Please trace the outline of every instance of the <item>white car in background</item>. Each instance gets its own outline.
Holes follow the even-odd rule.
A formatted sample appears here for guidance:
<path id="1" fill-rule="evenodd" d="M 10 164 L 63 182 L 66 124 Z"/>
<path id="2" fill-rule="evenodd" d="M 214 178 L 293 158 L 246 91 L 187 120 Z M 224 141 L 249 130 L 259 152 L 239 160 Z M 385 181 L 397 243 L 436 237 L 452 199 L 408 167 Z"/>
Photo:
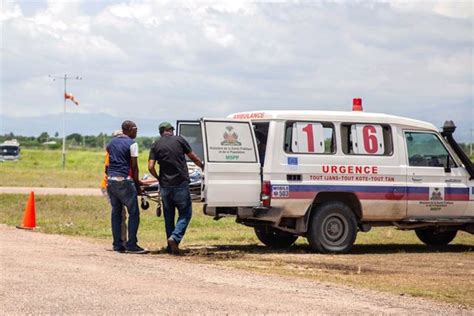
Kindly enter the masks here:
<path id="1" fill-rule="evenodd" d="M 20 148 L 20 144 L 16 141 L 18 140 L 8 140 L 1 144 L 0 145 L 0 161 L 9 160 L 13 160 L 15 161 L 20 159 L 20 153 L 21 149 Z"/>

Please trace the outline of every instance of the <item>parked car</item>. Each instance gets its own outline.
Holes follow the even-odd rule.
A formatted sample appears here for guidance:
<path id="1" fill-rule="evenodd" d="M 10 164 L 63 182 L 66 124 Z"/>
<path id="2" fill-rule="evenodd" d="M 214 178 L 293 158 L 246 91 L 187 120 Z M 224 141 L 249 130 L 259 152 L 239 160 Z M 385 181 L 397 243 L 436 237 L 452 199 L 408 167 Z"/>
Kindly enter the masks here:
<path id="1" fill-rule="evenodd" d="M 0 145 L 0 161 L 7 160 L 19 160 L 20 158 L 20 153 L 21 149 L 20 148 L 20 144 L 15 140 L 8 140 L 1 144 Z"/>

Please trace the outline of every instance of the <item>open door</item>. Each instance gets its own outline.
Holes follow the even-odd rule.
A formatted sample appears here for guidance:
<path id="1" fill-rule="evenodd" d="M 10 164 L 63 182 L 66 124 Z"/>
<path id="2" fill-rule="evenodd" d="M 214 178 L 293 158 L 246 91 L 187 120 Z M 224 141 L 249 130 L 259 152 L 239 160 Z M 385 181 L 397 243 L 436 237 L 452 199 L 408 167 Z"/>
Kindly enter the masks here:
<path id="1" fill-rule="evenodd" d="M 201 159 L 204 159 L 203 139 L 202 134 L 202 130 L 200 121 L 177 121 L 177 135 L 181 136 L 189 143 L 191 147 L 193 152 L 198 155 Z M 186 155 L 187 166 L 188 168 L 190 181 L 189 185 L 191 197 L 194 200 L 201 200 L 202 186 L 202 170 L 198 167 Z"/>
<path id="2" fill-rule="evenodd" d="M 203 194 L 202 195 L 205 203 L 210 207 L 254 207 L 258 206 L 260 201 L 261 185 L 260 166 L 256 141 L 251 122 L 243 120 L 221 119 L 203 119 L 201 123 L 204 147 L 204 154 L 205 162 Z"/>
<path id="3" fill-rule="evenodd" d="M 200 121 L 181 121 L 177 120 L 177 132 L 176 134 L 181 136 L 191 145 L 192 151 L 196 153 L 200 158 L 204 159 L 203 140 L 202 134 L 201 125 Z M 189 162 L 189 158 L 186 157 Z"/>

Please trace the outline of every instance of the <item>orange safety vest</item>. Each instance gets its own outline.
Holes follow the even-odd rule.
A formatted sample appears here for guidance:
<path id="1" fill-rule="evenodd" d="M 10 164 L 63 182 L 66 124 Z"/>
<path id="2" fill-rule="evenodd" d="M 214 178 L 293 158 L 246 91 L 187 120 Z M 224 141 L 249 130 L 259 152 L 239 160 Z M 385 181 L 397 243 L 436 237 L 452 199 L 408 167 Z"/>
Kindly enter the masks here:
<path id="1" fill-rule="evenodd" d="M 110 157 L 108 151 L 106 151 L 104 165 L 104 172 L 103 177 L 101 183 L 101 189 L 106 190 L 107 186 L 107 169 L 110 163 Z"/>

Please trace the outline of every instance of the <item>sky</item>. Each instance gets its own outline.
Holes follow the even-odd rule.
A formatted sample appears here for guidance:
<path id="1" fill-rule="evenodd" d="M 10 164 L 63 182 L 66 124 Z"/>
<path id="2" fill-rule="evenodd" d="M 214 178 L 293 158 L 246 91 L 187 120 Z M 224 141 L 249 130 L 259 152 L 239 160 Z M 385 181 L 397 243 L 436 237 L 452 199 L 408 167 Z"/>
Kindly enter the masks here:
<path id="1" fill-rule="evenodd" d="M 0 126 L 9 118 L 40 117 L 63 114 L 63 80 L 52 80 L 50 76 L 80 76 L 83 80 L 68 80 L 67 89 L 81 104 L 77 107 L 68 101 L 67 113 L 88 114 L 107 114 L 120 120 L 130 118 L 156 120 L 196 119 L 202 117 L 223 117 L 234 112 L 254 110 L 351 110 L 353 97 L 362 97 L 365 111 L 385 113 L 419 119 L 441 126 L 446 119 L 454 120 L 458 127 L 457 138 L 469 142 L 474 124 L 474 9 L 472 1 L 275 1 L 271 2 L 225 1 L 47 1 L 1 0 L 1 90 Z M 25 122 L 20 131 L 27 134 L 30 129 Z"/>

